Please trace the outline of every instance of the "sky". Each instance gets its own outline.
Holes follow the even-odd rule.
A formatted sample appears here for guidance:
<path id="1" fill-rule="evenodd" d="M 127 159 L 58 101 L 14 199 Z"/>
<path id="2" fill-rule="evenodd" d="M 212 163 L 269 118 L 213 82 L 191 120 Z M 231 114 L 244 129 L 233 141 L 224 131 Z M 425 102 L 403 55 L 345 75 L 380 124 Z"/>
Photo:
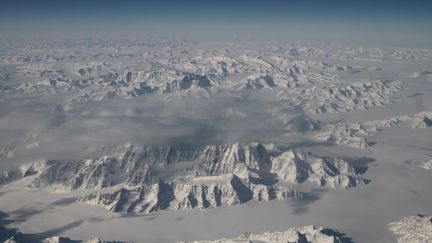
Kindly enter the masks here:
<path id="1" fill-rule="evenodd" d="M 432 45 L 432 1 L 422 0 L 380 0 L 351 1 L 333 0 L 320 1 L 316 0 L 273 0 L 259 1 L 255 0 L 243 1 L 225 0 L 211 1 L 185 0 L 181 1 L 167 0 L 150 1 L 126 0 L 119 1 L 107 0 L 77 0 L 73 1 L 61 0 L 41 0 L 37 1 L 23 0 L 0 0 L 0 37 L 18 37 L 22 38 L 32 36 L 45 38 L 60 37 L 89 36 L 137 37 L 162 37 L 204 39 L 286 40 L 371 42 L 384 43 L 392 42 L 397 44 Z"/>

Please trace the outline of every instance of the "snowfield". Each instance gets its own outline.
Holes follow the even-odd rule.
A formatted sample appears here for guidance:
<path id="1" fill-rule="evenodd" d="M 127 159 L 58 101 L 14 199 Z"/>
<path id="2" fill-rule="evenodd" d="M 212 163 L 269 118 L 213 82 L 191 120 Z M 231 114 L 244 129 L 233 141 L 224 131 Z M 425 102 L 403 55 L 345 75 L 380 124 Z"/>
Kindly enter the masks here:
<path id="1" fill-rule="evenodd" d="M 109 40 L 77 39 L 65 41 L 2 42 L 0 50 L 0 242 L 307 242 L 430 242 L 432 205 L 432 49 L 384 48 L 330 45 L 308 45 L 284 43 L 263 43 Z"/>

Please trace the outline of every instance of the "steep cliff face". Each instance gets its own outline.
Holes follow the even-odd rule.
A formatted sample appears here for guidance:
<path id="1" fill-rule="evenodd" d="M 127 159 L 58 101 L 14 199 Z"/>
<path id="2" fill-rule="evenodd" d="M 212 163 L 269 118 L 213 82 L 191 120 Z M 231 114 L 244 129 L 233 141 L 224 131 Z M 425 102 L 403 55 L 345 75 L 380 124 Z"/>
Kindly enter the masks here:
<path id="1" fill-rule="evenodd" d="M 175 147 L 169 146 L 153 146 L 130 146 L 123 149 L 125 150 L 114 155 L 104 156 L 94 159 L 87 159 L 75 161 L 46 161 L 44 170 L 39 171 L 30 186 L 39 188 L 40 187 L 52 186 L 60 190 L 75 190 L 79 188 L 92 189 L 105 188 L 121 184 L 130 187 L 151 183 L 156 181 L 151 166 L 162 167 L 172 163 L 195 159 L 197 152 L 192 150 L 181 150 Z"/>
<path id="2" fill-rule="evenodd" d="M 30 185 L 30 187 L 35 187 L 37 188 L 51 186 L 58 190 L 75 190 L 79 188 L 92 189 L 97 189 L 109 187 L 123 183 L 131 186 L 144 183 L 150 182 L 152 179 L 151 171 L 148 164 L 137 165 L 131 161 L 124 167 L 122 167 L 122 160 L 112 156 L 106 156 L 96 159 L 91 159 L 76 161 L 47 161 L 47 168 L 37 175 Z"/>
<path id="3" fill-rule="evenodd" d="M 237 144 L 221 145 L 210 145 L 205 147 L 201 156 L 201 162 L 197 171 L 196 176 L 215 176 L 229 173 L 240 174 L 244 174 L 251 170 L 258 171 L 269 171 L 271 164 L 270 157 L 265 147 L 261 144 L 257 143 L 258 144 L 241 145 Z"/>
<path id="4" fill-rule="evenodd" d="M 259 143 L 253 143 L 245 145 L 236 144 L 214 145 L 209 145 L 202 148 L 194 149 L 185 147 L 153 146 L 137 147 L 131 146 L 117 154 L 104 156 L 94 159 L 87 159 L 75 161 L 47 161 L 31 174 L 36 174 L 30 186 L 35 187 L 44 187 L 51 186 L 66 190 L 75 190 L 79 188 L 90 189 L 97 189 L 111 187 L 117 185 L 123 185 L 127 187 L 133 187 L 156 183 L 160 178 L 160 172 L 169 169 L 172 165 L 192 162 L 193 166 L 187 178 L 215 177 L 226 175 L 235 175 L 241 178 L 247 178 L 252 177 L 257 179 L 270 178 L 274 172 L 278 179 L 293 183 L 299 184 L 307 180 L 316 182 L 320 186 L 328 185 L 334 187 L 350 187 L 361 183 L 362 179 L 346 161 L 336 158 L 322 158 L 303 152 L 290 150 L 278 155 L 271 155 L 264 145 Z"/>
<path id="5" fill-rule="evenodd" d="M 80 201 L 103 207 L 113 212 L 123 212 L 146 213 L 162 210 L 185 210 L 241 204 L 252 200 L 259 201 L 282 200 L 288 198 L 306 197 L 306 193 L 289 188 L 285 183 L 298 184 L 310 181 L 318 186 L 347 188 L 365 184 L 365 181 L 348 162 L 339 158 L 323 158 L 307 152 L 289 150 L 281 152 L 274 144 L 264 144 L 256 142 L 248 144 L 230 144 L 212 145 L 196 148 L 185 146 L 139 146 L 129 145 L 116 148 L 114 153 L 96 158 L 71 161 L 58 160 L 40 161 L 24 167 L 17 177 L 33 176 L 29 187 L 38 188 L 47 188 L 57 191 L 90 190 L 97 191 L 81 198 Z M 101 192 L 97 190 L 112 188 Z"/>
<path id="6" fill-rule="evenodd" d="M 300 198 L 307 195 L 301 192 L 282 187 L 261 185 L 252 183 L 246 179 L 242 179 L 234 175 L 228 182 L 211 183 L 201 184 L 187 184 L 180 182 L 161 182 L 132 189 L 121 189 L 112 193 L 94 193 L 80 199 L 82 202 L 103 207 L 112 212 L 123 212 L 146 213 L 163 210 L 190 210 L 196 208 L 201 209 L 226 205 L 230 206 L 247 202 L 251 200 L 263 201 L 278 200 L 282 200 L 288 198 Z"/>

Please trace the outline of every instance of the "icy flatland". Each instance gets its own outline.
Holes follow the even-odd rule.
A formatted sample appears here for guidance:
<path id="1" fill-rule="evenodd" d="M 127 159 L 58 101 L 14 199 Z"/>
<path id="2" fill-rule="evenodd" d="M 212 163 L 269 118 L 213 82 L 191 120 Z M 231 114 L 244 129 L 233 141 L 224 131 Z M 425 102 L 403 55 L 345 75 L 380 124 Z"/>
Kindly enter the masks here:
<path id="1" fill-rule="evenodd" d="M 328 234 L 339 230 L 357 242 L 393 242 L 397 239 L 388 229 L 389 222 L 421 212 L 430 214 L 432 198 L 431 184 L 432 90 L 431 73 L 432 51 L 428 49 L 381 48 L 329 45 L 306 45 L 283 43 L 193 43 L 178 41 L 146 41 L 70 40 L 62 41 L 19 43 L 2 42 L 0 53 L 0 201 L 2 214 L 0 225 L 6 229 L 16 229 L 24 235 L 59 242 L 68 238 L 85 241 L 96 236 L 102 239 L 132 242 L 174 242 L 225 238 L 215 242 L 244 241 L 272 242 L 276 239 L 303 242 L 337 242 L 341 234 Z M 406 220 L 392 225 L 403 235 Z M 301 227 L 314 224 L 325 228 Z M 259 234 L 243 232 L 277 232 Z"/>

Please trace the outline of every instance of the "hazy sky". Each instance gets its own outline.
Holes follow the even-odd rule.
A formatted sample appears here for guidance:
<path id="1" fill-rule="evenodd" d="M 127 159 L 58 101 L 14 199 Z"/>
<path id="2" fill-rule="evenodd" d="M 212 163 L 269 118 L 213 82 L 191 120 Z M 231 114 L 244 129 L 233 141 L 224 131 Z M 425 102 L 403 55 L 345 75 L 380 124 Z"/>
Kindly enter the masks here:
<path id="1" fill-rule="evenodd" d="M 350 41 L 384 43 L 432 45 L 432 1 L 428 0 L 368 0 L 364 1 L 336 0 L 296 0 L 237 1 L 220 0 L 216 1 L 178 0 L 139 1 L 129 0 L 116 1 L 108 0 L 76 0 L 72 1 L 62 0 L 0 0 L 0 29 L 1 37 L 24 37 L 33 36 L 50 38 L 68 36 L 114 36 L 137 37 L 148 36 L 209 39 L 236 39 L 271 40 Z"/>

